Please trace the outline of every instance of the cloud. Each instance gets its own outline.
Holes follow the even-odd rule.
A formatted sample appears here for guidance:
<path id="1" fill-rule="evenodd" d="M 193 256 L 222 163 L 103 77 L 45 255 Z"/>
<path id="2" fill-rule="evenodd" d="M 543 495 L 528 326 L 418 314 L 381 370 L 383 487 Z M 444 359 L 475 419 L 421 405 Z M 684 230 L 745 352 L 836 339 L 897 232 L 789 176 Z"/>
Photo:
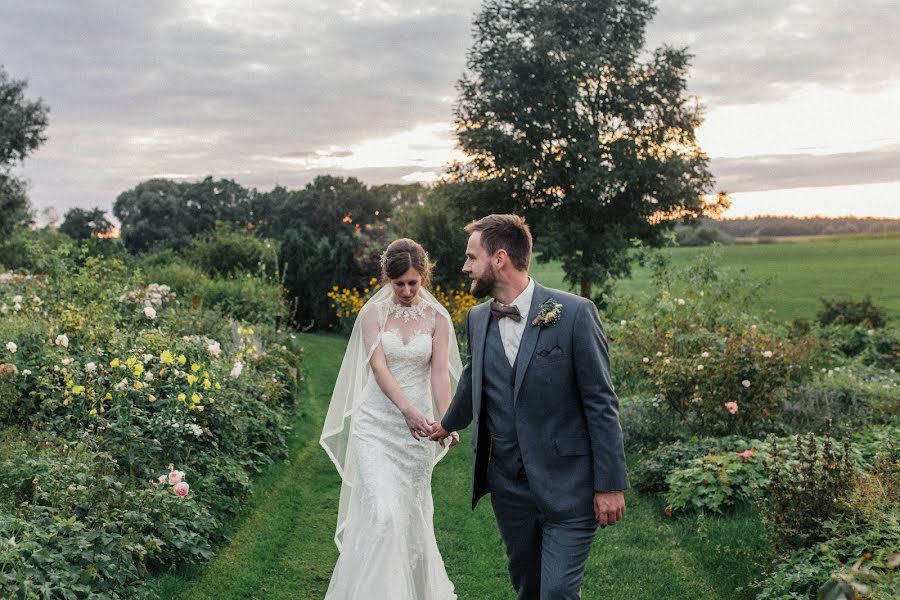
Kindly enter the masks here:
<path id="1" fill-rule="evenodd" d="M 29 96 L 42 96 L 51 108 L 48 142 L 26 161 L 22 174 L 32 182 L 30 192 L 34 206 L 110 208 L 116 196 L 151 174 L 230 177 L 247 186 L 302 185 L 327 158 L 327 172 L 359 174 L 367 183 L 428 179 L 438 168 L 433 156 L 445 148 L 450 159 L 453 139 L 409 141 L 410 152 L 391 162 L 352 163 L 366 140 L 389 140 L 424 123 L 451 123 L 456 81 L 464 70 L 472 20 L 481 0 L 417 1 L 172 0 L 122 3 L 111 0 L 48 0 L 39 2 L 7 2 L 0 5 L 0 55 L 9 74 L 29 80 Z M 687 45 L 696 56 L 689 85 L 710 108 L 783 100 L 800 87 L 819 86 L 868 91 L 900 78 L 900 14 L 889 0 L 660 0 L 658 14 L 648 32 L 649 44 Z M 789 167 L 776 168 L 755 159 L 727 159 L 712 163 L 723 184 L 759 189 L 768 171 L 779 181 L 790 182 Z M 835 172 L 817 175 L 812 159 L 792 157 L 810 180 L 831 181 Z M 896 175 L 883 160 L 860 172 L 877 182 Z"/>
<path id="2" fill-rule="evenodd" d="M 687 47 L 695 55 L 689 88 L 708 104 L 716 106 L 778 100 L 789 97 L 801 86 L 839 87 L 855 91 L 873 91 L 900 77 L 900 35 L 900 13 L 894 0 L 660 0 L 658 14 L 648 29 L 648 42 L 654 47 L 664 43 Z"/>
<path id="3" fill-rule="evenodd" d="M 900 145 L 890 145 L 876 150 L 825 155 L 805 154 L 786 154 L 712 159 L 711 168 L 717 179 L 716 188 L 732 193 L 815 187 L 823 187 L 896 182 L 900 181 Z"/>

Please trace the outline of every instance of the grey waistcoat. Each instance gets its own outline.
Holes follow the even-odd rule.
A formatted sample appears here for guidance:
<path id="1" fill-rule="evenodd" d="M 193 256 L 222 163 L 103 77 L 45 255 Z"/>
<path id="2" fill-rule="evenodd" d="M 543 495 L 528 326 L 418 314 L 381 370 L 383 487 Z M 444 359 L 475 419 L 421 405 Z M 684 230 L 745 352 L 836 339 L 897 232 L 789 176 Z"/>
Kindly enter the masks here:
<path id="1" fill-rule="evenodd" d="M 492 439 L 491 461 L 505 475 L 512 478 L 523 477 L 524 473 L 515 422 L 515 408 L 513 395 L 515 379 L 515 365 L 510 366 L 504 349 L 497 319 L 491 318 L 485 342 L 485 356 L 482 387 L 486 424 Z"/>

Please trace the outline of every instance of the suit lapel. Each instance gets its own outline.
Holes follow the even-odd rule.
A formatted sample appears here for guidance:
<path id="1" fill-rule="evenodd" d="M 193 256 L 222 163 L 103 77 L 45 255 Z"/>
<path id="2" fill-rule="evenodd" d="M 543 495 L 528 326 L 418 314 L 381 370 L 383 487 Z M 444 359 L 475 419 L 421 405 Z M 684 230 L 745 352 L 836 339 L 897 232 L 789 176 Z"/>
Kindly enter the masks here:
<path id="1" fill-rule="evenodd" d="M 491 315 L 488 305 L 484 304 L 472 310 L 471 316 L 472 335 L 471 339 L 473 346 L 470 350 L 472 355 L 472 383 L 473 405 L 473 415 L 480 415 L 481 405 L 481 399 L 485 344 Z"/>
<path id="2" fill-rule="evenodd" d="M 530 362 L 536 346 L 540 330 L 540 327 L 532 325 L 534 319 L 540 311 L 541 305 L 547 300 L 548 296 L 546 289 L 539 285 L 535 281 L 535 287 L 530 308 L 518 352 L 516 362 L 516 368 L 514 390 L 514 402 L 518 400 L 518 396 L 525 373 Z"/>

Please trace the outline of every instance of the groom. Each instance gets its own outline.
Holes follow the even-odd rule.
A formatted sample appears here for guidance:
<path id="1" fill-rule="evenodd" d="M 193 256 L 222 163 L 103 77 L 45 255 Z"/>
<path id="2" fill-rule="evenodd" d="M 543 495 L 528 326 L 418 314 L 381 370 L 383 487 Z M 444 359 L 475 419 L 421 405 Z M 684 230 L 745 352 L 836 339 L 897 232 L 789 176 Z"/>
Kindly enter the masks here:
<path id="1" fill-rule="evenodd" d="M 509 572 L 518 600 L 555 600 L 580 598 L 581 582 L 597 526 L 614 525 L 625 512 L 623 490 L 628 488 L 617 399 L 610 378 L 607 344 L 595 306 L 589 300 L 536 284 L 528 275 L 532 246 L 531 233 L 523 218 L 513 215 L 490 215 L 465 227 L 469 237 L 463 270 L 472 279 L 471 292 L 477 297 L 493 296 L 493 301 L 475 306 L 467 316 L 468 345 L 472 358 L 463 371 L 456 394 L 442 421 L 435 424 L 431 440 L 439 441 L 473 422 L 474 467 L 472 505 L 488 492 L 506 548 Z"/>

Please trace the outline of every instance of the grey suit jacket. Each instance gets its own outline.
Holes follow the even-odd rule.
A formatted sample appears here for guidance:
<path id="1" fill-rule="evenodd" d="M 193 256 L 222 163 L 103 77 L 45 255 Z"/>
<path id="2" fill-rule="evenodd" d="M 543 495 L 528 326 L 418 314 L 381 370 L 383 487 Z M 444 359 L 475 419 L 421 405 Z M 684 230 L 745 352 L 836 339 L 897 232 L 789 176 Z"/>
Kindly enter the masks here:
<path id="1" fill-rule="evenodd" d="M 607 343 L 595 305 L 585 298 L 536 285 L 520 347 L 514 386 L 515 422 L 522 459 L 529 483 L 538 505 L 548 516 L 559 518 L 579 517 L 592 513 L 593 492 L 623 490 L 629 487 L 625 464 L 622 432 L 618 418 L 618 401 L 611 383 Z M 442 426 L 448 431 L 461 430 L 474 422 L 472 441 L 474 456 L 472 507 L 488 492 L 486 475 L 491 456 L 490 435 L 481 427 L 483 366 L 486 360 L 506 360 L 506 356 L 486 357 L 484 350 L 490 316 L 489 303 L 482 303 L 467 314 L 467 335 L 471 359 L 463 370 L 456 393 L 442 421 Z M 554 323 L 540 327 L 532 324 L 542 304 L 551 298 L 563 305 L 560 318 Z"/>

